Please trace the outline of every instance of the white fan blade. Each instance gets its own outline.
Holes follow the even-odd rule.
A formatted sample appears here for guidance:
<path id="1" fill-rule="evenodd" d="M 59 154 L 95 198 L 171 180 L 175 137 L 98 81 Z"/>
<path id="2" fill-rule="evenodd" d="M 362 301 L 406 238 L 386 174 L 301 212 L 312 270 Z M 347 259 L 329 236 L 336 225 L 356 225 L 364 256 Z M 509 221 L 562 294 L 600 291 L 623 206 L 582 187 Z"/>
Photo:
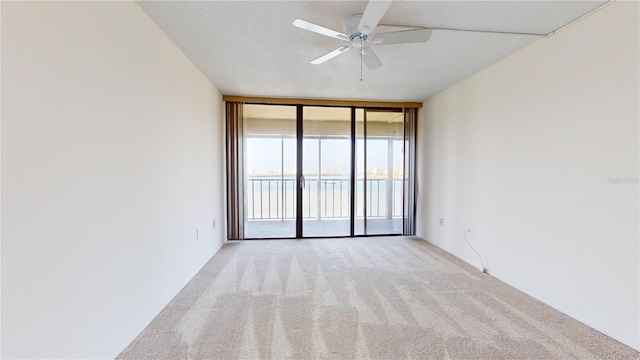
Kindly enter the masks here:
<path id="1" fill-rule="evenodd" d="M 374 70 L 382 66 L 382 64 L 374 52 L 372 48 L 368 47 L 365 47 L 361 49 L 362 55 L 362 59 L 365 64 L 369 70 Z"/>
<path id="2" fill-rule="evenodd" d="M 347 35 L 343 34 L 327 28 L 311 23 L 301 19 L 296 19 L 293 23 L 294 26 L 310 31 L 327 36 L 335 38 L 346 41 L 348 41 Z"/>
<path id="3" fill-rule="evenodd" d="M 367 35 L 374 31 L 382 17 L 386 12 L 392 2 L 391 0 L 370 0 L 363 14 L 358 26 L 358 30 L 362 33 Z"/>
<path id="4" fill-rule="evenodd" d="M 411 30 L 378 34 L 373 38 L 372 42 L 376 44 L 392 44 L 415 43 L 420 43 L 427 42 L 431 35 L 432 29 L 419 29 L 417 30 Z"/>
<path id="5" fill-rule="evenodd" d="M 326 54 L 310 62 L 310 63 L 315 65 L 320 64 L 349 50 L 349 46 L 343 46 Z"/>

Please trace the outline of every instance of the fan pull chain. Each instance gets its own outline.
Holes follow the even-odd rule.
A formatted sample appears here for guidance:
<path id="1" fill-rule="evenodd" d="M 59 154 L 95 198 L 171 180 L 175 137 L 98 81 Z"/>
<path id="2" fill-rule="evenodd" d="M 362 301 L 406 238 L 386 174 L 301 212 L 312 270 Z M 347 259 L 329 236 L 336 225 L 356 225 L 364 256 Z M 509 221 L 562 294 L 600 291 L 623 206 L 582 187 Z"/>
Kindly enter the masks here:
<path id="1" fill-rule="evenodd" d="M 361 57 L 360 55 L 361 59 L 360 74 L 360 81 L 363 81 L 362 75 L 363 73 L 362 66 L 363 68 L 363 54 L 361 49 L 360 52 L 359 50 Z"/>

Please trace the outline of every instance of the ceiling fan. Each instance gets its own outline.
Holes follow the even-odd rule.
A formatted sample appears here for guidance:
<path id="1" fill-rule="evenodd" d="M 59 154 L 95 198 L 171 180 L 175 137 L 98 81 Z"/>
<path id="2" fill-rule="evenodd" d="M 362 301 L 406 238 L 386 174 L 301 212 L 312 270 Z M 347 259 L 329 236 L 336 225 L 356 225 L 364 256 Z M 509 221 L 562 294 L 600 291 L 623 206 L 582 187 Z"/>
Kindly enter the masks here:
<path id="1" fill-rule="evenodd" d="M 418 43 L 427 42 L 431 35 L 431 29 L 421 29 L 392 32 L 378 34 L 371 36 L 392 2 L 391 0 L 383 1 L 369 1 L 369 2 L 363 14 L 354 15 L 348 18 L 344 25 L 344 34 L 306 21 L 301 19 L 296 19 L 293 23 L 294 26 L 323 35 L 351 43 L 349 45 L 342 46 L 310 62 L 315 65 L 323 63 L 349 50 L 350 46 L 360 50 L 362 60 L 369 70 L 374 70 L 382 66 L 382 63 L 376 55 L 370 44 L 382 45 L 393 44 Z"/>

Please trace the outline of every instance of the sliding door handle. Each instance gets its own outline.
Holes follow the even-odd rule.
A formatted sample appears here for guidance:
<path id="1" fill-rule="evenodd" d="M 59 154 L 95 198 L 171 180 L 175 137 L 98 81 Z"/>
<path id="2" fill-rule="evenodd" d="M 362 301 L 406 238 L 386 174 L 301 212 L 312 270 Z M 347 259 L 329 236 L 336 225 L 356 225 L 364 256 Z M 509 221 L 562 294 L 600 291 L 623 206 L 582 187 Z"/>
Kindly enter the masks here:
<path id="1" fill-rule="evenodd" d="M 305 183 L 305 179 L 304 175 L 301 175 L 300 180 L 300 186 L 303 190 L 304 189 L 306 185 Z"/>

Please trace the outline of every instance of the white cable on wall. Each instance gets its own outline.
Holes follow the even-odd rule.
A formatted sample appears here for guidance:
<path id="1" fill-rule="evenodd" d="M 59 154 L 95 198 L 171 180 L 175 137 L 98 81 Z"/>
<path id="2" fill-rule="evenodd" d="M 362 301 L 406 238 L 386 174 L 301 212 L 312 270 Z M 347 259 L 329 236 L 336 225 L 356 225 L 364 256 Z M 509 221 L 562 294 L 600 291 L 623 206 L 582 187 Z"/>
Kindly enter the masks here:
<path id="1" fill-rule="evenodd" d="M 467 233 L 469 233 L 472 231 L 469 229 L 467 229 L 464 234 L 465 240 L 465 241 L 470 248 L 476 253 L 480 260 L 482 265 L 482 269 L 481 269 L 483 273 L 487 273 L 487 270 L 485 266 L 482 258 L 478 251 L 473 248 L 469 242 L 467 237 Z"/>

